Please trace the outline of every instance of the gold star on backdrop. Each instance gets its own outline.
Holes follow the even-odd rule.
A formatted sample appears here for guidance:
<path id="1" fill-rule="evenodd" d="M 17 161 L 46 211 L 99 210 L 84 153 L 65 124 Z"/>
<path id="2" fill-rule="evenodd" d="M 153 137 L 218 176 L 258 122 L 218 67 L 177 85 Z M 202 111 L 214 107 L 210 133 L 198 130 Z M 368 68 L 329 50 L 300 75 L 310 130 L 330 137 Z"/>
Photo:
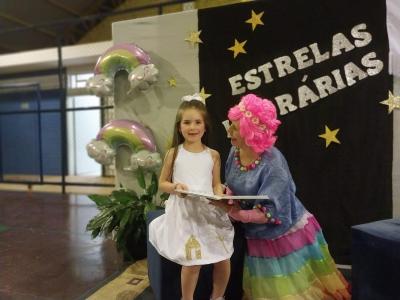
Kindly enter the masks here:
<path id="1" fill-rule="evenodd" d="M 175 78 L 174 77 L 170 77 L 172 78 L 168 79 L 168 83 L 170 87 L 176 87 L 176 85 L 177 83 Z"/>
<path id="2" fill-rule="evenodd" d="M 199 43 L 203 43 L 203 42 L 200 38 L 201 30 L 197 31 L 197 32 L 195 31 L 191 32 L 188 37 L 185 38 L 185 42 L 186 41 L 192 44 L 192 46 Z"/>
<path id="3" fill-rule="evenodd" d="M 242 42 L 238 42 L 235 38 L 235 43 L 233 47 L 228 48 L 228 50 L 233 51 L 234 59 L 240 53 L 246 54 L 247 53 L 244 48 L 245 43 L 246 45 L 247 40 L 246 40 Z"/>
<path id="4" fill-rule="evenodd" d="M 251 24 L 252 26 L 252 31 L 254 31 L 257 25 L 264 25 L 264 24 L 261 19 L 262 15 L 263 17 L 264 12 L 261 12 L 257 14 L 252 10 L 251 13 L 251 18 L 245 21 L 247 23 Z"/>
<path id="5" fill-rule="evenodd" d="M 340 129 L 336 129 L 331 131 L 328 127 L 328 126 L 325 125 L 325 133 L 323 134 L 321 134 L 318 136 L 326 140 L 326 148 L 331 144 L 329 143 L 334 142 L 340 144 L 340 142 L 336 137 L 336 135 Z"/>
<path id="6" fill-rule="evenodd" d="M 201 98 L 205 100 L 213 94 L 207 94 L 205 91 L 204 87 L 202 87 L 199 94 Z"/>
<path id="7" fill-rule="evenodd" d="M 380 102 L 381 104 L 389 106 L 388 107 L 388 111 L 389 115 L 394 109 L 399 109 L 400 107 L 400 96 L 394 96 L 389 90 L 388 95 L 388 99 L 385 100 Z"/>

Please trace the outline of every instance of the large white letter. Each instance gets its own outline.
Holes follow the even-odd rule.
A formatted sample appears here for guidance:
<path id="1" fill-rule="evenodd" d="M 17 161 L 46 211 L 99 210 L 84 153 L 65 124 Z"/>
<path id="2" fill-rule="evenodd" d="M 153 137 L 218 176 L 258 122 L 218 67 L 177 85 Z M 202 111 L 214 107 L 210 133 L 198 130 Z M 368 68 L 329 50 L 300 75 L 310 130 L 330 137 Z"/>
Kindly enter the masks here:
<path id="1" fill-rule="evenodd" d="M 337 89 L 340 89 L 338 90 L 345 88 L 346 86 L 340 73 L 340 70 L 338 69 L 336 69 L 331 72 L 334 78 L 337 85 Z"/>
<path id="2" fill-rule="evenodd" d="M 228 79 L 230 83 L 232 92 L 232 95 L 238 95 L 244 93 L 246 90 L 246 88 L 242 86 L 240 81 L 243 79 L 241 75 L 239 74 L 234 76 L 233 76 Z"/>
<path id="3" fill-rule="evenodd" d="M 309 53 L 309 49 L 306 47 L 304 47 L 294 51 L 293 54 L 295 57 L 297 61 L 298 69 L 303 69 L 313 65 L 313 60 L 309 58 L 306 54 Z"/>
<path id="4" fill-rule="evenodd" d="M 344 49 L 346 53 L 347 52 L 355 48 L 353 44 L 346 38 L 344 34 L 340 33 L 338 33 L 334 35 L 332 39 L 332 56 L 336 56 L 342 54 L 342 51 L 340 50 Z"/>
<path id="5" fill-rule="evenodd" d="M 367 45 L 371 42 L 372 38 L 372 35 L 368 32 L 367 31 L 363 32 L 358 30 L 365 30 L 367 27 L 365 23 L 361 23 L 353 27 L 351 31 L 351 35 L 356 39 L 354 42 L 355 46 L 358 47 L 362 47 Z"/>
<path id="6" fill-rule="evenodd" d="M 318 44 L 316 43 L 312 43 L 314 44 L 310 44 L 309 46 L 311 49 L 313 53 L 315 58 L 315 62 L 318 63 L 319 63 L 325 60 L 329 59 L 330 56 L 329 51 L 327 51 L 323 54 L 320 53 Z"/>
<path id="7" fill-rule="evenodd" d="M 307 85 L 303 85 L 298 88 L 299 106 L 301 109 L 309 104 L 306 102 L 310 101 L 313 103 L 319 100 L 319 98 Z"/>
<path id="8" fill-rule="evenodd" d="M 366 67 L 371 67 L 367 69 L 367 71 L 368 75 L 372 76 L 376 75 L 382 71 L 384 65 L 382 61 L 378 59 L 373 59 L 376 58 L 376 54 L 375 52 L 371 52 L 362 57 L 361 64 Z"/>
<path id="9" fill-rule="evenodd" d="M 290 57 L 288 56 L 283 56 L 275 59 L 274 58 L 274 62 L 276 66 L 278 71 L 279 77 L 283 77 L 287 75 L 296 71 L 297 70 L 290 65 L 291 61 Z"/>
<path id="10" fill-rule="evenodd" d="M 328 76 L 323 76 L 313 80 L 317 88 L 319 93 L 319 97 L 322 98 L 326 97 L 331 94 L 335 93 L 337 90 L 332 84 L 332 79 Z"/>
<path id="11" fill-rule="evenodd" d="M 280 115 L 284 115 L 297 109 L 297 106 L 293 105 L 292 102 L 292 96 L 289 94 L 285 94 L 275 97 L 275 99 L 279 108 Z"/>
<path id="12" fill-rule="evenodd" d="M 244 76 L 245 80 L 248 82 L 247 87 L 249 90 L 253 90 L 258 88 L 261 84 L 261 79 L 257 76 L 255 75 L 258 73 L 257 69 L 252 69 L 248 71 L 247 71 Z"/>
<path id="13" fill-rule="evenodd" d="M 265 81 L 263 82 L 268 83 L 273 81 L 269 68 L 270 69 L 274 66 L 269 62 L 265 64 L 258 67 L 258 71 L 259 71 L 263 72 L 265 80 Z"/>
<path id="14" fill-rule="evenodd" d="M 347 81 L 347 85 L 350 86 L 356 83 L 356 80 L 353 79 L 358 77 L 359 80 L 363 79 L 367 77 L 367 74 L 356 65 L 354 63 L 350 62 L 344 66 L 345 74 Z"/>

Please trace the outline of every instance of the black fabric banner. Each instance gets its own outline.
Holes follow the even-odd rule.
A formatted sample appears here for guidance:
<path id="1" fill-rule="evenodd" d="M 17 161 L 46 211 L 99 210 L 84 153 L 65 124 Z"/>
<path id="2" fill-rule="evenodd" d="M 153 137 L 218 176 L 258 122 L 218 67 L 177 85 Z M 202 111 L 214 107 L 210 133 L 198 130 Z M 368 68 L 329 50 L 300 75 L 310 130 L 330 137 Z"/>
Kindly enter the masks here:
<path id="1" fill-rule="evenodd" d="M 213 123 L 213 138 L 210 146 L 220 151 L 222 160 L 226 159 L 230 144 L 221 122 L 227 118 L 227 112 L 245 93 L 253 93 L 271 100 L 276 104 L 282 124 L 279 129 L 277 146 L 286 157 L 297 187 L 297 194 L 307 209 L 316 216 L 322 227 L 332 253 L 337 263 L 350 263 L 350 229 L 353 225 L 392 217 L 392 116 L 380 102 L 388 98 L 388 92 L 392 86 L 392 80 L 388 73 L 388 48 L 385 1 L 342 0 L 332 1 L 310 0 L 272 0 L 246 3 L 202 10 L 198 12 L 202 43 L 199 50 L 200 84 L 210 96 L 206 101 Z M 323 138 L 327 134 L 331 133 L 331 140 Z M 253 26 L 250 20 L 253 14 Z M 235 38 L 237 46 L 234 52 Z"/>

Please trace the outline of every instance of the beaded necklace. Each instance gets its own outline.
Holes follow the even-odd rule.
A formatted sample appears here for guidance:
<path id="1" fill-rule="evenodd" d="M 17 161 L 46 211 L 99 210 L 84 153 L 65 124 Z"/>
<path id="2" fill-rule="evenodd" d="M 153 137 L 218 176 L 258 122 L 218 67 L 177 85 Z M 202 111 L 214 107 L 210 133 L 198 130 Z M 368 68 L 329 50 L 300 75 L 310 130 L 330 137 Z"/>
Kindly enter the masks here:
<path id="1" fill-rule="evenodd" d="M 234 158 L 236 166 L 238 167 L 240 171 L 246 172 L 254 169 L 260 163 L 261 159 L 261 157 L 259 156 L 250 164 L 246 166 L 242 165 L 240 159 L 240 152 L 239 148 L 236 148 L 235 151 Z"/>

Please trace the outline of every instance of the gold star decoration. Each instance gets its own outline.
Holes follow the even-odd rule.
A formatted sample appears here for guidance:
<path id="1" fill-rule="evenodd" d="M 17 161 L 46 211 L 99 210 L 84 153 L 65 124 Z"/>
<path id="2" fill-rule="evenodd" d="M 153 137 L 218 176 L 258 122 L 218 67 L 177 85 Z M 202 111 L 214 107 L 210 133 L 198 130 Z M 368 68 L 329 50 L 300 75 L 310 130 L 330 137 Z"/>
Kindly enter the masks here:
<path id="1" fill-rule="evenodd" d="M 247 40 L 246 40 L 242 42 L 238 42 L 235 38 L 235 43 L 233 47 L 228 48 L 228 50 L 233 51 L 234 59 L 240 53 L 246 54 L 247 53 L 244 48 L 245 43 L 246 45 Z"/>
<path id="2" fill-rule="evenodd" d="M 262 15 L 263 17 L 264 12 L 261 12 L 257 14 L 252 10 L 251 13 L 251 18 L 245 21 L 247 23 L 251 24 L 252 26 L 252 31 L 254 31 L 257 25 L 264 25 L 264 24 L 261 19 Z"/>
<path id="3" fill-rule="evenodd" d="M 177 83 L 175 78 L 174 77 L 170 77 L 172 78 L 168 79 L 168 83 L 170 87 L 176 87 L 176 85 Z"/>
<path id="4" fill-rule="evenodd" d="M 204 87 L 202 87 L 199 93 L 200 96 L 204 101 L 212 95 L 213 94 L 207 94 L 205 91 Z"/>
<path id="5" fill-rule="evenodd" d="M 334 142 L 340 144 L 340 142 L 336 137 L 337 134 L 340 129 L 330 130 L 325 124 L 325 133 L 323 134 L 321 134 L 318 136 L 324 139 L 325 139 L 326 143 L 326 149 L 330 144 L 332 142 Z"/>
<path id="6" fill-rule="evenodd" d="M 391 112 L 395 109 L 399 109 L 400 107 L 400 96 L 394 96 L 389 90 L 388 95 L 388 99 L 385 100 L 380 102 L 381 104 L 389 106 L 388 107 L 388 114 L 393 113 Z"/>
<path id="7" fill-rule="evenodd" d="M 195 46 L 195 44 L 202 43 L 204 42 L 200 39 L 201 30 L 197 31 L 192 31 L 189 35 L 189 36 L 185 38 L 185 42 L 186 41 L 192 44 L 192 46 Z"/>

